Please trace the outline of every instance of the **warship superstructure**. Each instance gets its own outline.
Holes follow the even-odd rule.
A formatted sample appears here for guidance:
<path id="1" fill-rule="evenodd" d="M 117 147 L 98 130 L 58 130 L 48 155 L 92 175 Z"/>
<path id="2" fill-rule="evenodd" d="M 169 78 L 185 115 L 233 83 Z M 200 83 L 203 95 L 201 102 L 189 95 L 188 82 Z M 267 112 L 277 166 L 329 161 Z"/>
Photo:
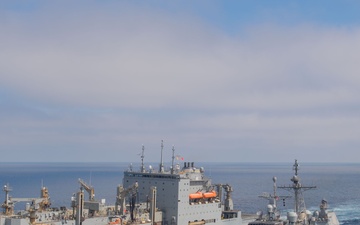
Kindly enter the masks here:
<path id="1" fill-rule="evenodd" d="M 270 196 L 270 194 L 263 196 L 269 200 L 269 204 L 267 206 L 267 214 L 263 215 L 261 212 L 258 219 L 254 221 L 249 223 L 249 225 L 339 225 L 339 222 L 335 213 L 335 212 L 328 210 L 328 204 L 325 199 L 321 200 L 320 209 L 315 211 L 312 213 L 306 208 L 304 199 L 303 194 L 304 191 L 314 189 L 317 187 L 315 186 L 305 186 L 300 183 L 300 178 L 298 175 L 299 165 L 296 159 L 292 169 L 296 172 L 291 179 L 292 184 L 288 186 L 276 186 L 276 177 L 273 178 L 274 184 L 274 194 Z M 282 199 L 284 201 L 291 196 L 278 196 L 276 193 L 276 188 L 284 189 L 293 193 L 294 201 L 294 207 L 293 211 L 287 212 L 286 219 L 281 219 L 280 213 L 277 209 L 277 200 Z"/>
<path id="2" fill-rule="evenodd" d="M 280 211 L 279 211 L 277 207 L 277 203 L 280 199 L 284 201 L 285 201 L 285 199 L 292 197 L 290 196 L 279 196 L 277 193 L 277 183 L 276 185 L 277 178 L 273 176 L 273 194 L 267 193 L 266 192 L 259 196 L 260 197 L 265 199 L 268 200 L 268 204 L 266 208 L 266 213 L 259 211 L 257 214 L 258 218 L 254 221 L 253 221 L 247 224 L 250 225 L 284 225 L 285 221 L 281 219 Z"/>

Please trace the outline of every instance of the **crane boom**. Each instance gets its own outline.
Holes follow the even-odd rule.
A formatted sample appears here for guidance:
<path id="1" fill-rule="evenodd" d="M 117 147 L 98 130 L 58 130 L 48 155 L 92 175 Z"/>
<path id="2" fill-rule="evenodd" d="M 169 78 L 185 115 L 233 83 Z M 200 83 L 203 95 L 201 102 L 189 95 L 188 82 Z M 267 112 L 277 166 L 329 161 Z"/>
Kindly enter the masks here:
<path id="1" fill-rule="evenodd" d="M 21 202 L 35 202 L 33 203 L 37 204 L 45 200 L 45 198 L 11 198 L 10 196 L 10 200 L 14 203 Z"/>
<path id="2" fill-rule="evenodd" d="M 89 196 L 89 201 L 94 201 L 95 199 L 95 192 L 93 187 L 87 184 L 81 179 L 79 178 L 78 180 L 81 185 L 81 187 L 82 187 L 88 192 Z"/>

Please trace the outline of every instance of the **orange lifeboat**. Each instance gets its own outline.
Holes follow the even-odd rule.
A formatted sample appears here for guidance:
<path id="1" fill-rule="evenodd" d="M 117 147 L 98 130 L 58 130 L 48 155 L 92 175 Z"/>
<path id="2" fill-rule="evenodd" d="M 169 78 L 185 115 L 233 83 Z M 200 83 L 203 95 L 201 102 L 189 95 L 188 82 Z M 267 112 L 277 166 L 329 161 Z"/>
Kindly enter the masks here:
<path id="1" fill-rule="evenodd" d="M 192 199 L 199 199 L 203 197 L 203 193 L 201 192 L 195 192 L 197 193 L 193 193 L 189 195 L 189 198 Z"/>
<path id="2" fill-rule="evenodd" d="M 116 218 L 116 219 L 108 223 L 108 225 L 117 225 L 121 224 L 121 219 L 120 218 Z"/>
<path id="3" fill-rule="evenodd" d="M 206 198 L 215 198 L 217 195 L 216 191 L 212 190 L 214 191 L 203 193 L 203 197 Z"/>

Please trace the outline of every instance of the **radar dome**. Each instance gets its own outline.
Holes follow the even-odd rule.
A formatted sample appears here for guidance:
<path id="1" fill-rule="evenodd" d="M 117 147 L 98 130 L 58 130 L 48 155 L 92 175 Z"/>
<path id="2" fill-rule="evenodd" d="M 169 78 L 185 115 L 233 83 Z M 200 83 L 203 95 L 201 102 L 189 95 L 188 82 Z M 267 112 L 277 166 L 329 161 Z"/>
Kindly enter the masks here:
<path id="1" fill-rule="evenodd" d="M 310 218 L 312 214 L 311 211 L 307 210 L 305 211 L 308 218 Z"/>
<path id="2" fill-rule="evenodd" d="M 294 212 L 288 212 L 287 215 L 287 220 L 288 218 L 289 222 L 294 223 L 296 222 L 298 217 L 296 213 Z"/>
<path id="3" fill-rule="evenodd" d="M 273 178 L 273 182 L 276 182 L 277 181 L 277 177 L 275 175 Z"/>
<path id="4" fill-rule="evenodd" d="M 299 182 L 300 179 L 299 179 L 295 174 L 291 180 L 292 181 L 296 183 Z"/>

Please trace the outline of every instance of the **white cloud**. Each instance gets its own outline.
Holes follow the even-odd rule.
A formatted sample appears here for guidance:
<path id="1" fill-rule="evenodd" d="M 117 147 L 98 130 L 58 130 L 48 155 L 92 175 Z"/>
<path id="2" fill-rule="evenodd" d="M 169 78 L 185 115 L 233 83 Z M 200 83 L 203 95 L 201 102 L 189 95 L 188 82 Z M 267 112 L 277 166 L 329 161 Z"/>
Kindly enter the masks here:
<path id="1" fill-rule="evenodd" d="M 290 28 L 272 24 L 256 25 L 240 33 L 247 35 L 228 35 L 210 26 L 195 16 L 184 18 L 182 14 L 171 15 L 162 11 L 151 11 L 147 8 L 138 9 L 126 5 L 119 12 L 109 11 L 89 7 L 82 11 L 48 8 L 43 11 L 20 16 L 7 11 L 5 23 L 1 23 L 0 28 L 5 35 L 0 36 L 0 65 L 1 69 L 0 83 L 19 95 L 66 110 L 70 108 L 84 108 L 89 111 L 100 109 L 115 109 L 112 113 L 99 112 L 79 118 L 69 112 L 47 121 L 27 117 L 20 120 L 14 115 L 1 119 L 5 127 L 2 131 L 4 143 L 14 147 L 18 138 L 22 138 L 23 146 L 41 146 L 42 137 L 46 137 L 50 146 L 63 142 L 71 148 L 97 148 L 106 142 L 110 146 L 109 151 L 115 151 L 117 142 L 126 142 L 127 147 L 145 139 L 158 141 L 165 135 L 171 142 L 182 141 L 197 148 L 212 149 L 229 142 L 229 146 L 223 147 L 235 152 L 233 144 L 248 139 L 245 148 L 261 150 L 269 145 L 271 149 L 302 146 L 310 152 L 313 146 L 324 147 L 327 143 L 337 149 L 339 143 L 352 142 L 358 147 L 359 118 L 353 110 L 358 111 L 360 78 L 358 74 L 360 62 L 358 58 L 360 33 L 360 28 L 346 29 L 307 25 Z M 133 113 L 147 110 L 156 115 L 150 116 L 146 113 Z M 210 140 L 203 146 L 199 142 Z M 16 131 L 7 132 L 11 126 Z M 247 160 L 256 160 L 250 155 Z"/>
<path id="2" fill-rule="evenodd" d="M 279 99 L 278 92 L 286 92 L 299 98 L 299 94 L 308 89 L 314 93 L 319 88 L 326 88 L 319 93 L 329 92 L 329 98 L 333 97 L 331 93 L 338 88 L 343 88 L 349 85 L 359 85 L 359 79 L 356 75 L 357 64 L 356 49 L 360 36 L 359 32 L 343 30 L 318 31 L 314 28 L 301 27 L 297 29 L 273 27 L 260 27 L 255 32 L 249 31 L 247 41 L 237 38 L 228 38 L 216 33 L 200 23 L 193 25 L 191 20 L 180 21 L 162 16 L 147 15 L 139 19 L 130 13 L 116 18 L 103 16 L 100 24 L 86 14 L 74 25 L 64 17 L 62 21 L 44 24 L 35 35 L 30 29 L 20 30 L 10 27 L 7 33 L 19 33 L 10 40 L 5 36 L 3 42 L 7 43 L 2 54 L 3 82 L 39 97 L 46 96 L 51 100 L 96 106 L 161 107 L 165 105 L 200 105 L 207 107 L 222 106 L 225 98 L 224 107 L 228 107 L 226 103 L 231 99 L 230 105 L 234 105 L 236 98 L 247 98 L 249 93 L 254 92 L 258 95 L 267 95 L 271 103 L 273 97 Z M 52 31 L 50 39 L 47 29 L 61 22 L 63 27 Z M 44 18 L 40 17 L 27 26 L 32 28 Z M 112 30 L 109 25 L 102 28 L 102 23 L 114 25 L 116 29 Z M 71 26 L 66 29 L 64 24 Z"/>

